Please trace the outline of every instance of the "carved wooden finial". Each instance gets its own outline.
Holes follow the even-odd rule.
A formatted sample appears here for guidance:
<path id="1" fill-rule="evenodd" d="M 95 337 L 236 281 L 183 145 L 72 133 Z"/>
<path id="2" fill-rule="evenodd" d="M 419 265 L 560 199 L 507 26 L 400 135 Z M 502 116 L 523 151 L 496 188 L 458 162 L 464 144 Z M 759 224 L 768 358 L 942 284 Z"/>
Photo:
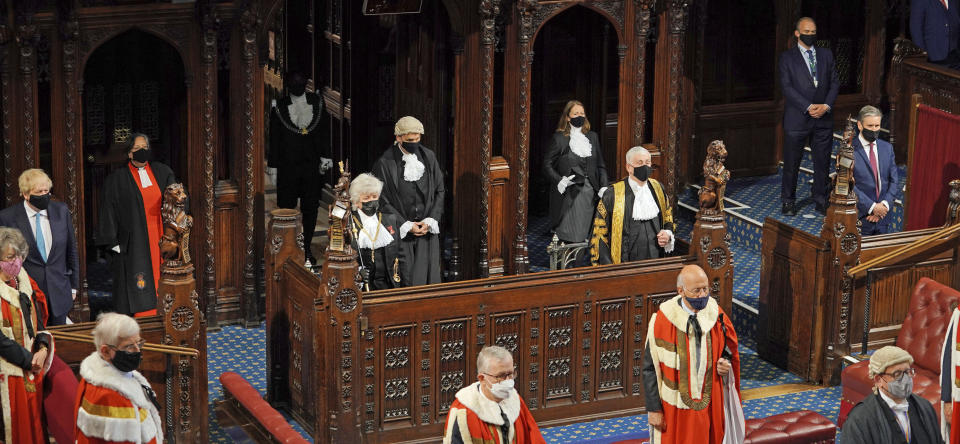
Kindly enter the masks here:
<path id="1" fill-rule="evenodd" d="M 945 226 L 949 226 L 960 222 L 960 179 L 955 179 L 949 182 L 950 192 L 949 190 L 948 206 Z"/>
<path id="2" fill-rule="evenodd" d="M 165 261 L 162 266 L 166 269 L 193 267 L 189 252 L 189 238 L 194 218 L 186 213 L 187 196 L 181 183 L 174 183 L 167 186 L 164 192 L 161 213 L 163 225 L 163 233 L 160 244 L 160 252 Z"/>
<path id="3" fill-rule="evenodd" d="M 334 189 L 335 201 L 330 207 L 329 216 L 330 223 L 329 234 L 328 259 L 344 258 L 342 259 L 352 258 L 353 254 L 348 226 L 351 212 L 351 207 L 349 195 L 349 188 L 351 181 L 351 174 L 349 170 L 349 164 L 342 161 L 338 163 L 341 175 Z"/>
<path id="4" fill-rule="evenodd" d="M 707 146 L 707 154 L 703 166 L 704 184 L 699 193 L 700 210 L 697 217 L 723 218 L 723 204 L 725 187 L 730 178 L 730 174 L 723 164 L 727 155 L 727 151 L 723 140 L 714 140 Z"/>

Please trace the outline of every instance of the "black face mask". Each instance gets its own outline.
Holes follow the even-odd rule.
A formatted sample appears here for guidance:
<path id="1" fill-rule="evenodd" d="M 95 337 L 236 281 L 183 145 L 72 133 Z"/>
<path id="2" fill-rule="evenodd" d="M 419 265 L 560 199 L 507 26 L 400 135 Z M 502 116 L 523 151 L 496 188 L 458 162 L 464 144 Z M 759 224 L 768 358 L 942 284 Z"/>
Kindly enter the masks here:
<path id="1" fill-rule="evenodd" d="M 570 118 L 570 124 L 575 127 L 581 127 L 585 124 L 586 120 L 587 119 L 583 116 L 580 116 L 576 117 Z"/>
<path id="2" fill-rule="evenodd" d="M 132 160 L 141 163 L 148 162 L 150 158 L 150 149 L 140 149 L 132 153 Z"/>
<path id="3" fill-rule="evenodd" d="M 634 167 L 632 175 L 639 181 L 645 181 L 649 178 L 651 171 L 651 167 L 647 165 L 642 165 L 644 166 Z"/>
<path id="4" fill-rule="evenodd" d="M 402 145 L 405 151 L 409 153 L 414 153 L 415 151 L 420 145 L 418 142 L 402 142 Z"/>
<path id="5" fill-rule="evenodd" d="M 111 361 L 111 362 L 116 369 L 122 372 L 129 372 L 137 369 L 141 362 L 142 356 L 142 352 L 129 352 L 122 350 L 115 350 L 115 355 Z"/>
<path id="6" fill-rule="evenodd" d="M 291 85 L 288 90 L 290 94 L 297 97 L 302 96 L 305 92 L 305 86 L 295 86 Z"/>
<path id="7" fill-rule="evenodd" d="M 369 216 L 373 216 L 377 211 L 379 207 L 379 203 L 377 199 L 372 201 L 364 202 L 361 205 L 361 210 Z"/>
<path id="8" fill-rule="evenodd" d="M 812 47 L 815 44 L 817 36 L 816 34 L 800 34 L 799 39 L 802 43 L 808 47 Z"/>
<path id="9" fill-rule="evenodd" d="M 879 131 L 875 130 L 870 130 L 865 128 L 861 130 L 861 134 L 866 141 L 869 142 L 874 142 L 876 141 L 878 137 Z"/>
<path id="10" fill-rule="evenodd" d="M 35 207 L 40 210 L 45 210 L 47 209 L 51 199 L 50 193 L 39 195 L 31 195 L 29 198 L 29 203 Z"/>
<path id="11" fill-rule="evenodd" d="M 709 295 L 704 297 L 697 298 L 693 298 L 687 297 L 686 299 L 689 304 L 693 309 L 698 311 L 702 310 L 706 307 L 709 300 Z"/>

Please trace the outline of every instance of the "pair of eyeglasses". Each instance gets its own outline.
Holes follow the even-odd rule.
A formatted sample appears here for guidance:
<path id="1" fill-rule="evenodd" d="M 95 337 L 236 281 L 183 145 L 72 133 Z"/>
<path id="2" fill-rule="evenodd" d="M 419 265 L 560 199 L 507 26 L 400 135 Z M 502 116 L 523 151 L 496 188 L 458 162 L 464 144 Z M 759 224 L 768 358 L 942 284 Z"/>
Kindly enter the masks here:
<path id="1" fill-rule="evenodd" d="M 486 373 L 483 373 L 483 374 L 499 380 L 513 379 L 515 376 L 515 371 L 511 371 L 509 372 L 502 373 L 498 375 L 494 375 Z"/>
<path id="2" fill-rule="evenodd" d="M 114 345 L 109 344 L 107 345 L 115 350 L 122 350 L 128 352 L 134 352 L 142 350 L 146 342 L 143 338 L 134 344 L 131 344 L 121 348 Z M 134 349 L 134 345 L 136 348 Z"/>
<path id="3" fill-rule="evenodd" d="M 916 375 L 916 370 L 911 367 L 910 369 L 897 371 L 893 373 L 882 373 L 880 374 L 892 377 L 894 381 L 901 381 L 904 376 L 908 374 L 912 377 Z"/>
<path id="4" fill-rule="evenodd" d="M 707 287 L 699 287 L 701 288 L 691 289 L 684 288 L 684 290 L 692 294 L 709 294 L 709 288 Z"/>

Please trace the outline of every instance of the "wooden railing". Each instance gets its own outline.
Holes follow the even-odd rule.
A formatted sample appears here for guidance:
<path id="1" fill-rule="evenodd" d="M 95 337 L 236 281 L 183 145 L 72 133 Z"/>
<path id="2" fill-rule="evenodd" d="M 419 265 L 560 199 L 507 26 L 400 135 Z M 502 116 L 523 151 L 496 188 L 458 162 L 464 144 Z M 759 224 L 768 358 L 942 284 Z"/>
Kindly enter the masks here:
<path id="1" fill-rule="evenodd" d="M 949 226 L 929 235 L 923 237 L 909 244 L 891 251 L 865 262 L 850 269 L 847 272 L 849 276 L 855 278 L 873 268 L 877 268 L 901 263 L 910 258 L 942 246 L 955 239 L 956 235 L 960 235 L 960 224 Z"/>

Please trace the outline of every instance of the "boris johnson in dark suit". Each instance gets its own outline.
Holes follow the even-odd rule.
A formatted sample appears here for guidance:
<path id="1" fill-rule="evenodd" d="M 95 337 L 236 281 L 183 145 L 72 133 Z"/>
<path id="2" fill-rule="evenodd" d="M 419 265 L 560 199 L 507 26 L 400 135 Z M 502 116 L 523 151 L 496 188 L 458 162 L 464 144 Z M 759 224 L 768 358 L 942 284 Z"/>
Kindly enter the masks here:
<path id="1" fill-rule="evenodd" d="M 862 236 L 890 233 L 892 216 L 888 212 L 893 206 L 896 199 L 900 197 L 899 171 L 895 162 L 895 154 L 891 144 L 877 137 L 880 126 L 881 116 L 879 110 L 871 106 L 866 106 L 861 110 L 858 125 L 861 133 L 853 139 L 855 192 L 857 196 L 858 217 L 861 222 L 861 232 Z"/>
<path id="2" fill-rule="evenodd" d="M 960 36 L 960 5 L 959 0 L 911 0 L 910 23 L 911 38 L 917 46 L 927 51 L 928 61 L 957 69 L 960 65 L 960 54 L 958 54 L 958 40 Z"/>
<path id="3" fill-rule="evenodd" d="M 817 211 L 825 213 L 828 202 L 828 177 L 833 141 L 833 119 L 832 108 L 838 94 L 839 86 L 832 53 L 828 48 L 814 47 L 816 27 L 811 19 L 805 18 L 798 22 L 795 34 L 798 38 L 798 45 L 782 53 L 779 62 L 779 72 L 784 100 L 783 131 L 783 176 L 781 193 L 782 213 L 795 216 L 797 209 L 795 205 L 798 172 L 806 142 L 810 139 L 814 169 L 814 182 L 811 192 Z"/>
<path id="4" fill-rule="evenodd" d="M 32 169 L 24 172 L 20 178 L 20 188 L 24 201 L 16 203 L 0 211 L 0 225 L 19 229 L 28 243 L 29 253 L 23 263 L 24 267 L 48 298 L 49 314 L 46 325 L 61 325 L 65 323 L 67 315 L 71 308 L 79 280 L 78 252 L 71 217 L 67 205 L 61 202 L 51 201 L 49 191 L 52 184 L 49 178 L 42 170 Z"/>

